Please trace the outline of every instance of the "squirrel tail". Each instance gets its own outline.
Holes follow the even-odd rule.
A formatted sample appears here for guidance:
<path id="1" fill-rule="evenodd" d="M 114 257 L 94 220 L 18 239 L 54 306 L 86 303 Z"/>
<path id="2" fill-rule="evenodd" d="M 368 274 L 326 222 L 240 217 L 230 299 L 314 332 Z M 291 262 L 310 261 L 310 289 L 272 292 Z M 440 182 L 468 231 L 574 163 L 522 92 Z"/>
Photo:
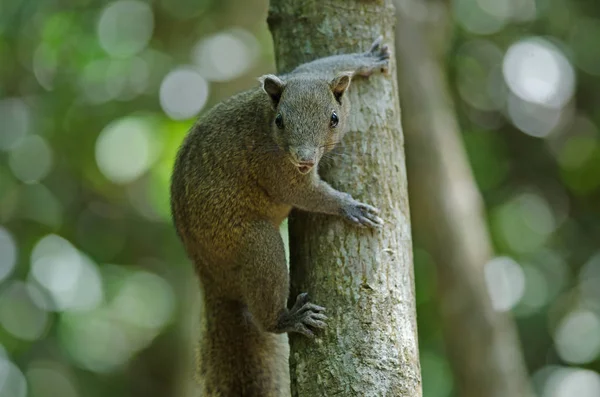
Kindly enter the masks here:
<path id="1" fill-rule="evenodd" d="M 203 396 L 210 397 L 251 397 L 290 396 L 288 363 L 288 346 L 286 334 L 278 335 L 261 331 L 255 324 L 245 306 L 239 302 L 214 296 L 204 289 L 204 314 L 202 324 L 202 336 L 198 354 L 198 374 Z"/>

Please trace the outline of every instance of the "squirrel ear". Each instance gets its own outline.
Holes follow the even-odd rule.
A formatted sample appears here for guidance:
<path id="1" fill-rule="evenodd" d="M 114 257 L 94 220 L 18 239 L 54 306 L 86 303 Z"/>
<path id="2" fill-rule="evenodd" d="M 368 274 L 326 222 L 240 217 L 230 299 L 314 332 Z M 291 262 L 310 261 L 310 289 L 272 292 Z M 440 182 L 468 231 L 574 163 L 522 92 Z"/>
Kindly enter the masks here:
<path id="1" fill-rule="evenodd" d="M 330 86 L 335 97 L 337 101 L 341 103 L 341 99 L 343 95 L 349 86 L 352 76 L 353 78 L 354 73 L 350 71 L 340 73 L 330 82 Z"/>
<path id="2" fill-rule="evenodd" d="M 285 83 L 281 79 L 274 75 L 269 74 L 261 77 L 259 80 L 262 84 L 262 89 L 269 95 L 275 106 L 277 105 L 281 97 L 283 90 L 285 87 Z"/>

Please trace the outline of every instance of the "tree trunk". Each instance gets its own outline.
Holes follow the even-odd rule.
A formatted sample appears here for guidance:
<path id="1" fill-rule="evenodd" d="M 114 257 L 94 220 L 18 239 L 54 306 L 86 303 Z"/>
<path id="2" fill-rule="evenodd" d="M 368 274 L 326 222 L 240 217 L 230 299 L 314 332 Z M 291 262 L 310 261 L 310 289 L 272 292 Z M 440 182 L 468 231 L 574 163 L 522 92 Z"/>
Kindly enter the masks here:
<path id="1" fill-rule="evenodd" d="M 290 358 L 293 396 L 422 396 L 417 337 L 411 236 L 404 153 L 394 62 L 388 75 L 373 75 L 367 80 L 356 77 L 348 93 L 352 106 L 349 131 L 344 140 L 344 155 L 334 156 L 330 166 L 321 169 L 321 175 L 336 188 L 351 194 L 357 199 L 381 208 L 386 224 L 381 232 L 356 228 L 335 217 L 295 212 L 290 218 L 290 241 L 292 297 L 301 291 L 308 291 L 314 302 L 328 307 L 328 329 L 315 340 L 292 336 Z M 268 22 L 273 36 L 278 71 L 284 73 L 302 63 L 327 55 L 365 51 L 375 38 L 382 34 L 386 43 L 393 48 L 394 10 L 390 0 L 368 1 L 346 0 L 272 0 Z"/>
<path id="2" fill-rule="evenodd" d="M 447 37 L 446 24 L 447 11 L 444 4 L 417 0 L 396 0 L 398 15 L 397 44 L 398 77 L 404 113 L 402 121 L 406 134 L 411 207 L 417 236 L 422 236 L 436 264 L 438 295 L 446 345 L 461 397 L 521 397 L 530 395 L 528 380 L 517 335 L 511 317 L 493 310 L 483 276 L 484 265 L 492 258 L 492 248 L 484 217 L 482 201 L 473 178 L 460 137 L 459 130 L 437 46 L 440 39 Z M 428 8 L 428 19 L 416 20 L 414 10 L 422 11 Z"/>

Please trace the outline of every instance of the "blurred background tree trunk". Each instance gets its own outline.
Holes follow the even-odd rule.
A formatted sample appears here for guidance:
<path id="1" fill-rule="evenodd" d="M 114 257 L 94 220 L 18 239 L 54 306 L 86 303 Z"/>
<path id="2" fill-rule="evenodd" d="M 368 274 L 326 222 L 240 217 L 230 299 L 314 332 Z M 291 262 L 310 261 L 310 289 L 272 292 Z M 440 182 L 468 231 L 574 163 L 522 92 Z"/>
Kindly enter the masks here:
<path id="1" fill-rule="evenodd" d="M 493 252 L 484 216 L 484 208 L 466 156 L 446 79 L 442 54 L 443 44 L 448 42 L 450 24 L 447 7 L 445 3 L 416 0 L 396 0 L 398 22 L 396 37 L 399 87 L 403 111 L 402 119 L 406 140 L 411 207 L 416 235 L 422 238 L 436 265 L 438 297 L 446 347 L 461 397 L 517 397 L 530 395 L 528 379 L 517 334 L 511 316 L 494 310 L 487 292 L 484 276 L 484 265 L 492 258 Z"/>
<path id="2" fill-rule="evenodd" d="M 348 94 L 353 109 L 348 133 L 344 139 L 346 152 L 333 158 L 329 167 L 322 170 L 322 176 L 336 188 L 350 193 L 357 199 L 379 207 L 387 223 L 380 232 L 357 228 L 336 217 L 295 212 L 290 219 L 290 241 L 292 297 L 300 291 L 308 291 L 314 302 L 327 307 L 329 319 L 328 329 L 315 340 L 292 336 L 290 353 L 292 390 L 293 396 L 421 396 L 421 383 L 416 324 L 411 234 L 400 114 L 394 64 L 388 76 L 374 75 L 367 81 L 356 77 Z M 282 73 L 313 59 L 334 54 L 366 51 L 374 39 L 383 33 L 385 43 L 393 47 L 394 10 L 391 0 L 371 2 L 340 0 L 312 1 L 273 0 L 270 5 L 269 22 L 273 37 L 278 71 Z"/>

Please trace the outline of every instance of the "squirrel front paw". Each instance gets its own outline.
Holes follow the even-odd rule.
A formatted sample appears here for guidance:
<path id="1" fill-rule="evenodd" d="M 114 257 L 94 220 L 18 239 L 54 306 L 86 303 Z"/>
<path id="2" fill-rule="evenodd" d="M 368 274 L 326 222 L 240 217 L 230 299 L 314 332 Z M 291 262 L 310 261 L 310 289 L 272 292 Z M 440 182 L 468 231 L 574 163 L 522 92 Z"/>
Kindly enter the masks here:
<path id="1" fill-rule="evenodd" d="M 310 338 L 314 337 L 313 329 L 322 329 L 326 328 L 326 322 L 327 318 L 323 313 L 326 308 L 310 303 L 309 298 L 307 293 L 302 293 L 297 296 L 296 302 L 293 307 L 280 318 L 278 328 L 283 332 L 293 332 L 300 333 Z"/>
<path id="2" fill-rule="evenodd" d="M 380 214 L 380 210 L 374 207 L 356 200 L 349 196 L 341 209 L 342 215 L 351 222 L 361 227 L 381 228 L 385 222 L 378 216 Z"/>
<path id="3" fill-rule="evenodd" d="M 365 57 L 369 59 L 369 64 L 358 70 L 357 74 L 367 77 L 376 71 L 380 71 L 383 73 L 387 73 L 389 69 L 389 60 L 391 56 L 391 52 L 387 44 L 382 45 L 383 40 L 383 36 L 379 36 L 373 43 L 370 48 L 365 54 Z"/>

